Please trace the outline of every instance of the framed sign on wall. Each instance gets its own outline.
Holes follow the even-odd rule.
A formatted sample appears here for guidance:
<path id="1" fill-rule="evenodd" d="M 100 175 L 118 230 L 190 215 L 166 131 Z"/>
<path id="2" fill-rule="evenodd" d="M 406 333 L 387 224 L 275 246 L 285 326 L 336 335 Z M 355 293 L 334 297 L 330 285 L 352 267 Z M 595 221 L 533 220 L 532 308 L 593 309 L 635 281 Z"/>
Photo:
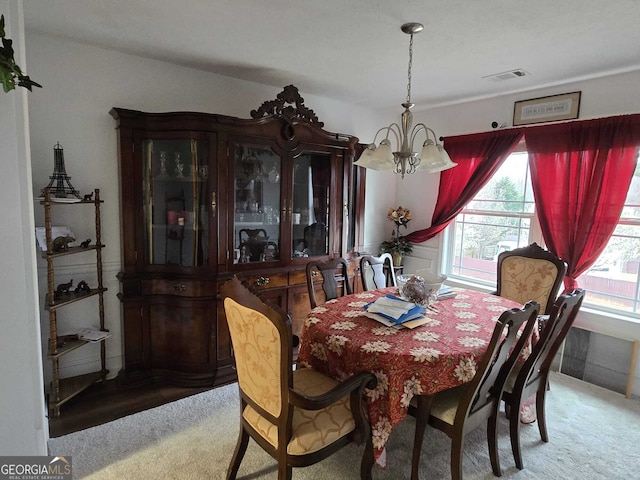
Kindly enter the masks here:
<path id="1" fill-rule="evenodd" d="M 515 102 L 513 122 L 514 126 L 548 122 L 574 119 L 578 118 L 580 105 L 581 91 L 563 94 L 543 97 Z"/>

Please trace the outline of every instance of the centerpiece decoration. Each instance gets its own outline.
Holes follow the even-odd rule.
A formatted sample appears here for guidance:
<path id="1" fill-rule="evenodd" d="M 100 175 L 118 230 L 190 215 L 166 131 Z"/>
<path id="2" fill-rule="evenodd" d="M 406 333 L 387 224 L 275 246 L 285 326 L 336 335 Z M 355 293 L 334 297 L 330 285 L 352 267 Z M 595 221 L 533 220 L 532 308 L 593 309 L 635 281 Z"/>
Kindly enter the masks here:
<path id="1" fill-rule="evenodd" d="M 393 260 L 394 266 L 402 266 L 402 257 L 406 254 L 412 253 L 413 245 L 404 236 L 400 235 L 400 227 L 403 226 L 407 229 L 407 225 L 412 218 L 412 215 L 409 209 L 400 206 L 397 208 L 390 208 L 386 217 L 395 224 L 395 228 L 392 232 L 392 240 L 382 242 L 381 247 L 381 253 L 391 253 Z"/>

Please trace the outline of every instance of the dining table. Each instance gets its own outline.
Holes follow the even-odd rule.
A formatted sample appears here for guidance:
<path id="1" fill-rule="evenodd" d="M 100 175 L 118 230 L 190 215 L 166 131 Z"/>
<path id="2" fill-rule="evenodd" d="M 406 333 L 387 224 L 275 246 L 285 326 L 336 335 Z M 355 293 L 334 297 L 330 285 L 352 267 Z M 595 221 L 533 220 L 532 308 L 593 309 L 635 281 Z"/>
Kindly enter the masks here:
<path id="1" fill-rule="evenodd" d="M 424 324 L 413 328 L 387 326 L 364 315 L 366 305 L 385 295 L 399 295 L 396 286 L 338 297 L 316 307 L 308 314 L 302 329 L 298 361 L 301 366 L 311 367 L 337 380 L 342 380 L 354 374 L 365 371 L 374 373 L 378 381 L 375 389 L 365 391 L 370 423 L 375 462 L 380 466 L 386 466 L 386 444 L 394 428 L 406 417 L 413 396 L 423 399 L 437 393 L 463 384 L 471 380 L 491 338 L 497 320 L 505 310 L 523 307 L 518 302 L 480 291 L 454 288 L 452 297 L 438 300 L 426 309 Z M 529 342 L 522 355 L 529 355 L 531 347 Z"/>

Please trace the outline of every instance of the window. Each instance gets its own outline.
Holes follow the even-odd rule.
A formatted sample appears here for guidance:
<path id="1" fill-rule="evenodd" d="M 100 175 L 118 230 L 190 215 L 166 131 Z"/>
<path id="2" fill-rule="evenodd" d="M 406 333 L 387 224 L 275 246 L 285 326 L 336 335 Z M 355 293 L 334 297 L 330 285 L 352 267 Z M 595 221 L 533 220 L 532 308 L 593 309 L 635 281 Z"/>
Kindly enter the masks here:
<path id="1" fill-rule="evenodd" d="M 639 274 L 640 258 L 640 164 L 636 168 L 619 222 L 605 249 L 595 264 L 586 272 L 578 278 L 579 285 L 588 291 L 584 301 L 608 310 L 618 310 L 640 314 L 640 278 Z"/>
<path id="2" fill-rule="evenodd" d="M 482 285 L 494 287 L 496 283 L 496 266 L 497 256 L 500 252 L 535 242 L 544 246 L 536 215 L 526 150 L 511 154 L 488 183 L 465 208 L 448 229 L 448 242 L 452 249 L 446 272 L 452 279 L 459 279 Z M 579 285 L 587 290 L 584 304 L 597 309 L 622 313 L 640 314 L 640 166 L 637 165 L 618 226 L 599 259 L 590 269 L 578 278 Z"/>
<path id="3" fill-rule="evenodd" d="M 535 216 L 533 196 L 528 164 L 527 152 L 516 152 L 509 156 L 494 176 L 458 216 L 449 231 L 453 233 L 454 238 L 452 243 L 454 247 L 449 275 L 471 281 L 496 286 L 496 264 L 497 256 L 500 252 L 529 244 L 534 241 L 541 244 L 539 231 Z"/>

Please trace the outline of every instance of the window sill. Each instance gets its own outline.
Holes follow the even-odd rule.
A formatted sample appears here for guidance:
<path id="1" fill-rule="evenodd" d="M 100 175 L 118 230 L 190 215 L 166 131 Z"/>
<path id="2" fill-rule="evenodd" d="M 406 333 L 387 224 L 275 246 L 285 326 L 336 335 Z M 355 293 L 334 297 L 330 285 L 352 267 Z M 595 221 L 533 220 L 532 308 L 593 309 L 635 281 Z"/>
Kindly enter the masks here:
<path id="1" fill-rule="evenodd" d="M 594 332 L 632 341 L 640 339 L 640 320 L 636 318 L 615 313 L 604 312 L 587 306 L 583 306 L 580 311 L 574 325 L 578 327 Z"/>

